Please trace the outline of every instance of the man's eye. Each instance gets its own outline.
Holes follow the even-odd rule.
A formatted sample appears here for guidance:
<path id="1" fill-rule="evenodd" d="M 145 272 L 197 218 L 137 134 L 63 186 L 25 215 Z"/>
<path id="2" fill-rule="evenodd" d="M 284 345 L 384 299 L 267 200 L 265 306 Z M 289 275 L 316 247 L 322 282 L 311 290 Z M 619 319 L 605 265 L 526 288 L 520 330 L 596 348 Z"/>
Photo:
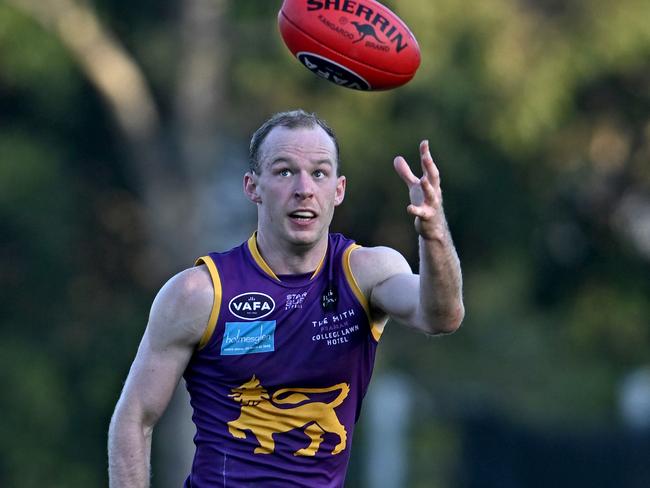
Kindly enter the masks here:
<path id="1" fill-rule="evenodd" d="M 281 176 L 290 176 L 291 172 L 289 169 L 282 169 L 277 173 Z"/>
<path id="2" fill-rule="evenodd" d="M 326 173 L 322 170 L 315 170 L 314 173 L 313 173 L 316 178 L 322 178 L 326 176 Z"/>

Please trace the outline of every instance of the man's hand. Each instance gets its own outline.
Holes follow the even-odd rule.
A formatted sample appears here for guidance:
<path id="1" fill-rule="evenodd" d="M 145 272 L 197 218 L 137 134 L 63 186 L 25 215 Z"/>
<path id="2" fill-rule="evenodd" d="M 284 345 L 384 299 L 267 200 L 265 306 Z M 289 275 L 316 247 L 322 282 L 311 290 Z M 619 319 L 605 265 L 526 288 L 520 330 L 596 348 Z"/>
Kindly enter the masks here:
<path id="1" fill-rule="evenodd" d="M 410 203 L 407 208 L 407 212 L 415 217 L 415 228 L 417 233 L 426 240 L 443 240 L 447 230 L 447 226 L 442 207 L 442 194 L 440 184 L 439 172 L 430 154 L 428 141 L 424 140 L 419 145 L 423 175 L 420 179 L 416 177 L 403 157 L 399 156 L 394 159 L 394 166 L 396 171 L 406 184 L 409 190 Z"/>

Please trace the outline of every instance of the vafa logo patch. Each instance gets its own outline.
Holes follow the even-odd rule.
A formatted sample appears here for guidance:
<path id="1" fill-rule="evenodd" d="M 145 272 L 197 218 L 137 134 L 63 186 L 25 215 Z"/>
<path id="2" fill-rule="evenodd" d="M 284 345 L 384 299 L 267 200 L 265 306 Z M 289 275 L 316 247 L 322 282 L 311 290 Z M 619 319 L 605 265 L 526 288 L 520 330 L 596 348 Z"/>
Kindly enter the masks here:
<path id="1" fill-rule="evenodd" d="M 259 292 L 247 292 L 236 296 L 229 301 L 229 311 L 236 317 L 245 320 L 257 320 L 270 314 L 275 308 L 275 302 L 269 295 Z"/>

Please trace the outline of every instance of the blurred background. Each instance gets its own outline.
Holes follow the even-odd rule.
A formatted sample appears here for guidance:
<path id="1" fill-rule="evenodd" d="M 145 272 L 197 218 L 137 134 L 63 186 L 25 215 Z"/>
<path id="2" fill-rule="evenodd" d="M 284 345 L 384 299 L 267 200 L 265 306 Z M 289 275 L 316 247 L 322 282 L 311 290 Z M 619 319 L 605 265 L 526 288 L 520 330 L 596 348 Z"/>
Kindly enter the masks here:
<path id="1" fill-rule="evenodd" d="M 394 155 L 401 154 L 417 169 L 419 140 L 427 137 L 441 172 L 446 212 L 464 270 L 466 320 L 456 334 L 430 340 L 392 323 L 382 338 L 375 376 L 355 439 L 347 486 L 399 488 L 528 487 L 650 487 L 650 187 L 650 3 L 645 0 L 410 0 L 385 2 L 407 22 L 419 41 L 423 56 L 421 68 L 410 84 L 390 92 L 364 93 L 339 88 L 313 75 L 292 58 L 279 37 L 275 18 L 281 2 L 252 0 L 0 0 L 0 487 L 106 487 L 106 439 L 109 420 L 145 326 L 151 301 L 162 284 L 200 255 L 237 244 L 254 230 L 255 209 L 240 192 L 250 134 L 273 112 L 300 107 L 320 114 L 338 133 L 349 191 L 332 227 L 364 244 L 394 246 L 417 267 L 417 246 L 411 219 L 406 214 L 407 192 L 391 167 Z M 180 395 L 154 435 L 154 487 L 180 486 L 192 454 L 190 416 Z"/>

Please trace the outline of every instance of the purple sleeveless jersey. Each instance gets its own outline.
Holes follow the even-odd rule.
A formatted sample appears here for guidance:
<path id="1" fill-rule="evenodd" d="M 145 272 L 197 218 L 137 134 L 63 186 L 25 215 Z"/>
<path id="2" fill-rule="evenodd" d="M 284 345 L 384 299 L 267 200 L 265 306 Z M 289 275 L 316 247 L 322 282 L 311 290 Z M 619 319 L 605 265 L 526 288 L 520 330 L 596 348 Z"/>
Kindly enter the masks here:
<path id="1" fill-rule="evenodd" d="M 254 487 L 275 488 L 280 487 L 331 488 L 343 486 L 349 457 L 353 431 L 371 375 L 380 331 L 369 319 L 368 304 L 350 271 L 349 256 L 358 245 L 338 234 L 330 234 L 325 258 L 313 274 L 277 277 L 258 253 L 254 234 L 246 243 L 225 253 L 212 253 L 196 261 L 207 265 L 215 290 L 215 302 L 206 331 L 184 374 L 194 413 L 196 454 L 185 487 Z"/>

